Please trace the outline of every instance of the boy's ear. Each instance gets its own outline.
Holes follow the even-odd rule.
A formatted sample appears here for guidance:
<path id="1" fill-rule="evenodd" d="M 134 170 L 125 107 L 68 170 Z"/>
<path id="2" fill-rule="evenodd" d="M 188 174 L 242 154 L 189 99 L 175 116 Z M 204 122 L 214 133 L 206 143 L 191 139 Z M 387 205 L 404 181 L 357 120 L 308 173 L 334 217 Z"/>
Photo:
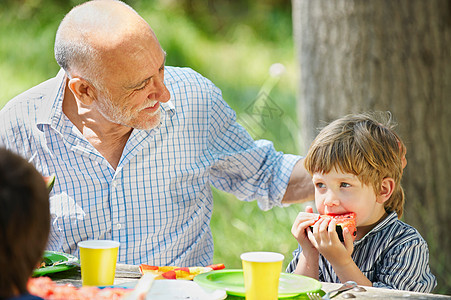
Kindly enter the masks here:
<path id="1" fill-rule="evenodd" d="M 69 88 L 77 99 L 83 103 L 83 104 L 88 105 L 92 104 L 95 98 L 94 89 L 92 85 L 87 81 L 82 78 L 76 77 L 69 79 L 68 86 Z"/>
<path id="2" fill-rule="evenodd" d="M 388 177 L 383 179 L 381 185 L 379 193 L 377 195 L 376 200 L 377 202 L 382 204 L 383 203 L 389 199 L 393 192 L 395 187 L 395 182 L 393 178 Z"/>

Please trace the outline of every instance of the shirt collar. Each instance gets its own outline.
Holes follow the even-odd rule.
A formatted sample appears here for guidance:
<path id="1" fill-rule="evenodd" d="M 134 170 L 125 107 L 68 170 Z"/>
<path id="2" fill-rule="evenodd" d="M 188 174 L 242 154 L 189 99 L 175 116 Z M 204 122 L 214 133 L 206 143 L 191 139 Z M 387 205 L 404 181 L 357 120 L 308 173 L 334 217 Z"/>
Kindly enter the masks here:
<path id="1" fill-rule="evenodd" d="M 360 240 L 355 242 L 355 244 L 358 244 L 369 237 L 370 236 L 375 234 L 381 231 L 386 227 L 394 223 L 398 220 L 398 216 L 396 212 L 392 212 L 384 219 L 371 230 L 361 239 Z"/>
<path id="2" fill-rule="evenodd" d="M 168 102 L 162 103 L 161 102 L 160 108 L 161 106 L 162 110 L 168 114 L 168 117 L 172 117 L 175 113 L 175 107 L 173 102 L 171 98 Z"/>
<path id="3" fill-rule="evenodd" d="M 54 116 L 62 114 L 62 102 L 64 94 L 66 83 L 66 75 L 64 70 L 61 68 L 57 75 L 52 80 L 54 83 L 49 86 L 50 94 L 44 94 L 43 103 L 38 112 L 37 123 L 38 127 L 43 124 L 51 124 Z"/>

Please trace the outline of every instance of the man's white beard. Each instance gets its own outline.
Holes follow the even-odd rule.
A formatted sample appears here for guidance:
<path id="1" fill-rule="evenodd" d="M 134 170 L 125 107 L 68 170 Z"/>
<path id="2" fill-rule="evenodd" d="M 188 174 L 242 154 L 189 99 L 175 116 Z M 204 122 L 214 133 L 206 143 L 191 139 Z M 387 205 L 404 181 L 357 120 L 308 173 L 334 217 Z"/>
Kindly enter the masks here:
<path id="1" fill-rule="evenodd" d="M 137 129 L 146 130 L 150 130 L 158 126 L 160 122 L 161 116 L 161 108 L 159 107 L 157 111 L 154 112 L 145 119 L 139 119 L 138 114 L 146 108 L 151 107 L 158 103 L 158 100 L 153 100 L 149 103 L 135 111 L 125 111 L 129 114 L 125 115 L 124 116 L 125 112 L 112 103 L 110 96 L 106 96 L 109 98 L 103 98 L 102 101 L 97 101 L 99 111 L 105 119 L 113 123 Z"/>

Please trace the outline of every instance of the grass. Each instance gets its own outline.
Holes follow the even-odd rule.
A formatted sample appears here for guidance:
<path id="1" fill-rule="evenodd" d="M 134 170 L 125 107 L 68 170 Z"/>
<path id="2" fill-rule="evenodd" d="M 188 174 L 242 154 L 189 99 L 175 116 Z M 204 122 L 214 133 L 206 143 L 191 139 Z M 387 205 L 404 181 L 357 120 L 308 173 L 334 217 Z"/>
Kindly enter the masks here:
<path id="1" fill-rule="evenodd" d="M 137 10 L 150 23 L 168 54 L 167 65 L 189 66 L 213 81 L 223 92 L 224 98 L 243 120 L 251 114 L 257 102 L 260 89 L 269 76 L 268 71 L 273 63 L 283 63 L 287 70 L 273 90 L 263 100 L 279 109 L 280 114 L 257 120 L 257 124 L 250 122 L 248 128 L 255 138 L 265 138 L 271 140 L 277 150 L 289 153 L 299 153 L 298 146 L 295 88 L 297 74 L 292 40 L 290 15 L 255 14 L 246 16 L 238 21 L 231 22 L 223 29 L 214 33 L 203 30 L 206 22 L 215 22 L 214 15 L 209 19 L 195 20 L 170 1 L 135 1 Z M 10 99 L 21 92 L 55 75 L 59 69 L 53 57 L 54 37 L 58 24 L 70 7 L 62 1 L 23 0 L 19 2 L 9 1 L 0 10 L 0 108 Z M 264 212 L 259 209 L 256 202 L 247 203 L 239 201 L 233 196 L 214 189 L 214 199 L 215 203 L 211 225 L 215 244 L 214 263 L 225 263 L 227 268 L 241 268 L 240 253 L 257 250 L 276 251 L 285 255 L 284 269 L 291 259 L 291 253 L 297 245 L 290 232 L 291 224 L 303 205 L 293 205 L 287 208 L 277 208 Z M 260 30 L 254 25 L 271 23 L 271 32 L 265 27 Z M 71 1 L 75 5 L 81 1 Z"/>
<path id="2" fill-rule="evenodd" d="M 282 253 L 285 257 L 283 267 L 284 270 L 292 258 L 291 252 L 297 247 L 297 243 L 290 233 L 291 226 L 299 211 L 303 209 L 303 205 L 299 204 L 291 206 L 287 208 L 276 207 L 268 211 L 261 211 L 255 201 L 249 203 L 238 201 L 232 196 L 218 190 L 214 190 L 215 205 L 211 222 L 215 245 L 214 260 L 215 263 L 225 263 L 227 268 L 241 268 L 241 261 L 239 257 L 241 253 L 251 251 L 272 251 Z"/>

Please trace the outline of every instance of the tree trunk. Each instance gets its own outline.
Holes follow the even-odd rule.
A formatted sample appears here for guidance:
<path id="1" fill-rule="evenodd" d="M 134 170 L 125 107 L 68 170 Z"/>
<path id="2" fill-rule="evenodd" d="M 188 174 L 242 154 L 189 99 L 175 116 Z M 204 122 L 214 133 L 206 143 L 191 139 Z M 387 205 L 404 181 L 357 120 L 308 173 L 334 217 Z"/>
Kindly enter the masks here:
<path id="1" fill-rule="evenodd" d="M 451 246 L 450 242 L 451 186 L 451 130 L 450 126 L 451 112 L 451 2 L 446 0 L 334 0 L 292 0 L 294 32 L 300 69 L 299 114 L 303 144 L 300 149 L 306 149 L 317 134 L 317 128 L 332 120 L 352 112 L 373 111 L 391 111 L 398 124 L 397 131 L 406 143 L 408 165 L 404 173 L 403 184 L 406 195 L 404 220 L 418 229 L 429 245 L 431 267 L 438 280 L 437 292 L 451 294 Z"/>

